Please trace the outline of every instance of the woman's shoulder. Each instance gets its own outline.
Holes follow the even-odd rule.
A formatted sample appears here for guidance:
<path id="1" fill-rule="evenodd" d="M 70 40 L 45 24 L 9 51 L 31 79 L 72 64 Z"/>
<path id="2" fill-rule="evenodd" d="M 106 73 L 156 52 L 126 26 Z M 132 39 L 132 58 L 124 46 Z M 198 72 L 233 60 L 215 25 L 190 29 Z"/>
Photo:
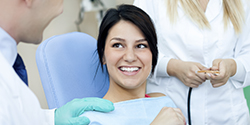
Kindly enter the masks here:
<path id="1" fill-rule="evenodd" d="M 250 0 L 241 0 L 242 2 L 243 8 L 244 6 L 245 11 L 249 11 L 250 7 Z"/>
<path id="2" fill-rule="evenodd" d="M 245 14 L 246 18 L 245 16 L 246 19 L 249 18 L 250 14 L 250 0 L 242 0 L 242 4 L 244 9 Z"/>

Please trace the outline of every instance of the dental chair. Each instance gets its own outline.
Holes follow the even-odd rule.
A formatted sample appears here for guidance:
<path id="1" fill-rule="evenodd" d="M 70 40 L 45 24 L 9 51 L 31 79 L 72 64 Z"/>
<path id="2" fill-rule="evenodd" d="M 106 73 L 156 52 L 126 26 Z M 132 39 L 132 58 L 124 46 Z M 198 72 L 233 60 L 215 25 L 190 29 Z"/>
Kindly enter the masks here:
<path id="1" fill-rule="evenodd" d="M 105 66 L 103 72 L 100 65 L 99 60 L 98 54 L 96 49 L 96 45 L 97 41 L 92 37 L 84 33 L 77 32 L 67 33 L 68 34 L 58 35 L 54 36 L 42 42 L 39 46 L 36 52 L 36 60 L 41 80 L 47 101 L 49 109 L 58 108 L 70 101 L 76 98 L 93 97 L 103 97 L 106 93 L 109 87 L 109 80 L 107 70 Z"/>

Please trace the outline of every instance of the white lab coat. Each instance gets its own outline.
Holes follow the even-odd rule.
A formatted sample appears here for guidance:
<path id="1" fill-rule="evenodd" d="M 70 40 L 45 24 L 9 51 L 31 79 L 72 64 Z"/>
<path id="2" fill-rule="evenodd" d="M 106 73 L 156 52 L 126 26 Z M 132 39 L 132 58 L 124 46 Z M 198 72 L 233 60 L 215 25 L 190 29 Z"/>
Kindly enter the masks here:
<path id="1" fill-rule="evenodd" d="M 0 27 L 0 125 L 54 125 L 54 110 L 47 110 L 41 109 L 39 102 L 37 98 L 33 92 L 28 88 L 15 72 L 12 66 L 14 63 L 17 54 L 16 41 Z"/>
<path id="2" fill-rule="evenodd" d="M 228 28 L 224 32 L 223 13 L 223 0 L 210 0 L 207 7 L 205 14 L 211 26 L 211 29 L 201 29 L 186 16 L 179 2 L 178 9 L 178 21 L 173 26 L 169 20 L 167 14 L 166 4 L 165 0 L 135 0 L 134 5 L 138 6 L 148 13 L 154 22 L 156 28 L 158 39 L 158 46 L 160 53 L 155 73 L 153 77 L 148 79 L 147 93 L 160 92 L 165 94 L 171 97 L 175 103 L 183 112 L 185 117 L 187 118 L 187 96 L 189 87 L 185 86 L 180 80 L 167 74 L 166 70 L 168 62 L 171 58 L 179 59 L 185 61 L 197 62 L 207 67 L 211 67 L 213 59 L 222 58 L 231 58 L 235 60 L 237 64 L 237 71 L 235 76 L 231 77 L 225 85 L 218 88 L 213 88 L 208 80 L 197 88 L 193 89 L 191 97 L 191 116 L 193 125 L 249 125 L 250 123 L 249 111 L 247 105 L 243 92 L 243 87 L 250 86 L 250 16 L 249 3 L 243 0 L 243 4 L 246 18 L 246 23 L 243 27 L 243 32 L 237 36 L 231 23 L 230 23 Z"/>

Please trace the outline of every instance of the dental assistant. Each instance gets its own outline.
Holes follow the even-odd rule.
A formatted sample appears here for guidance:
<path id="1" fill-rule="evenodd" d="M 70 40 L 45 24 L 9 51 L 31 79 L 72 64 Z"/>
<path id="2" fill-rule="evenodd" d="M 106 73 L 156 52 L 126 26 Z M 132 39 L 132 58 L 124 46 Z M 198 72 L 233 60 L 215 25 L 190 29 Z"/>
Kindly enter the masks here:
<path id="1" fill-rule="evenodd" d="M 17 46 L 20 42 L 38 44 L 42 41 L 43 32 L 52 19 L 62 13 L 63 9 L 63 0 L 10 0 L 0 0 L 0 49 L 0 125 L 54 125 L 52 124 L 60 125 L 80 125 L 89 123 L 89 119 L 85 117 L 77 117 L 86 111 L 91 110 L 106 112 L 114 110 L 113 103 L 107 100 L 96 98 L 92 98 L 76 99 L 57 109 L 49 110 L 41 109 L 38 99 L 35 95 L 27 86 L 27 74 L 25 77 L 25 67 L 19 54 L 17 54 Z M 15 66 L 20 64 L 20 68 Z"/>
<path id="2" fill-rule="evenodd" d="M 156 28 L 158 39 L 158 46 L 160 54 L 154 76 L 148 79 L 147 87 L 147 91 L 152 97 L 158 93 L 163 93 L 170 97 L 181 110 L 188 121 L 187 101 L 189 88 L 193 88 L 190 100 L 190 107 L 191 121 L 192 125 L 249 125 L 250 121 L 249 112 L 242 88 L 250 85 L 250 13 L 249 6 L 250 4 L 248 0 L 159 0 L 135 0 L 134 5 L 138 6 L 148 13 L 152 19 Z M 220 75 L 196 73 L 198 70 L 216 70 L 220 71 Z"/>

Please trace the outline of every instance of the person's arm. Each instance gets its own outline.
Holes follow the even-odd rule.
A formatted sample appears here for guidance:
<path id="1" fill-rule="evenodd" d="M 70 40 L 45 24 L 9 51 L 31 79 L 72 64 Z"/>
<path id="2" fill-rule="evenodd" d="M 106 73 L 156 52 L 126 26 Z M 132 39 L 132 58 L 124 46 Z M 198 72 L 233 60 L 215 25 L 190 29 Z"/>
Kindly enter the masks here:
<path id="1" fill-rule="evenodd" d="M 216 76 L 212 74 L 207 75 L 207 77 L 211 82 L 214 87 L 219 87 L 227 83 L 228 80 L 230 79 L 233 84 L 236 88 L 242 88 L 250 85 L 250 36 L 250 24 L 247 22 L 250 22 L 250 11 L 248 7 L 247 8 L 245 7 L 249 4 L 243 4 L 245 8 L 246 12 L 245 13 L 246 19 L 244 24 L 242 28 L 242 32 L 239 36 L 237 40 L 237 42 L 235 46 L 235 51 L 234 58 L 228 59 L 215 59 L 213 62 L 213 67 L 210 68 L 213 70 L 219 70 L 220 74 Z"/>
<path id="2" fill-rule="evenodd" d="M 245 22 L 243 26 L 242 27 L 242 32 L 238 39 L 235 49 L 235 57 L 234 59 L 236 63 L 236 67 L 237 67 L 235 75 L 231 77 L 233 85 L 237 88 L 242 88 L 250 85 L 250 46 L 250 14 L 249 1 L 245 0 L 243 1 L 243 5 L 245 9 Z"/>
<path id="3" fill-rule="evenodd" d="M 90 123 L 89 119 L 86 117 L 78 117 L 86 111 L 92 111 L 105 112 L 109 112 L 114 110 L 114 107 L 112 102 L 111 101 L 99 98 L 84 98 L 82 99 L 75 99 L 61 107 L 55 110 L 55 116 L 54 114 L 55 121 L 55 125 L 67 125 L 65 124 L 72 125 L 86 125 Z"/>

